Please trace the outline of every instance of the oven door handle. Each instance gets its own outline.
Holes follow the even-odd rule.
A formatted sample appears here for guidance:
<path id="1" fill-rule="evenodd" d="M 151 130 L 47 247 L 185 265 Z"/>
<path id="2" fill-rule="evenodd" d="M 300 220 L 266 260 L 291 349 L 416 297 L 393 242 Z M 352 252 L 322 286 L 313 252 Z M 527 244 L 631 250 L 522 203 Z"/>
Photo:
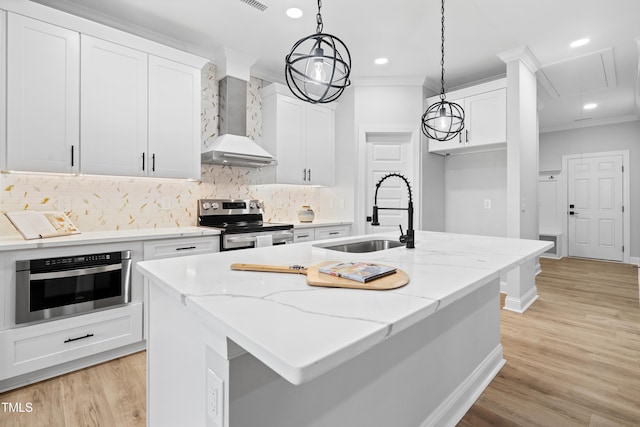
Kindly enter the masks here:
<path id="1" fill-rule="evenodd" d="M 122 269 L 122 263 L 113 264 L 94 267 L 79 269 L 61 271 L 44 273 L 40 273 L 30 274 L 30 280 L 42 280 L 75 277 L 114 271 Z"/>
<path id="2" fill-rule="evenodd" d="M 230 243 L 256 243 L 256 236 L 245 236 L 243 237 L 226 237 L 226 241 Z M 291 238 L 293 236 L 293 232 L 285 231 L 286 232 L 277 233 L 272 235 L 274 243 L 276 241 L 287 240 L 287 238 Z"/>

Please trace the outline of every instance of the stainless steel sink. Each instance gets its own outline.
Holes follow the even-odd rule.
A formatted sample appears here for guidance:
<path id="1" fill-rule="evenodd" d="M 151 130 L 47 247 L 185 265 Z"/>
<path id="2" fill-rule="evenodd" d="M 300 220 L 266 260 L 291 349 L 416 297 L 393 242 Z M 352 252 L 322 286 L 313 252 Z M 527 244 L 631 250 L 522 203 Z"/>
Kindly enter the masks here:
<path id="1" fill-rule="evenodd" d="M 355 241 L 349 242 L 349 241 L 338 244 L 332 243 L 319 244 L 314 246 L 326 249 L 351 253 L 363 253 L 372 252 L 390 249 L 405 245 L 397 241 L 384 239 L 371 239 L 373 240 Z"/>

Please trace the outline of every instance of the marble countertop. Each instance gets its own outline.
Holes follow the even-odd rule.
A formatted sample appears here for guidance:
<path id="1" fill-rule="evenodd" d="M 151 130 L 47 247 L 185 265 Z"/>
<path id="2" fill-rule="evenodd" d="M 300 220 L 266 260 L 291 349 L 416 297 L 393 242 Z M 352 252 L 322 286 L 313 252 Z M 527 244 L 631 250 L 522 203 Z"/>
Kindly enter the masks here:
<path id="1" fill-rule="evenodd" d="M 210 235 L 219 235 L 221 231 L 213 229 L 193 226 L 194 227 L 180 227 L 102 231 L 84 232 L 74 235 L 43 239 L 24 240 L 20 235 L 0 237 L 0 252 L 7 251 L 80 245 L 97 244 L 116 242 L 151 240 L 175 238 L 205 236 Z"/>
<path id="2" fill-rule="evenodd" d="M 314 247 L 319 242 L 306 242 L 282 246 L 207 254 L 137 263 L 137 268 L 179 303 L 184 305 L 212 328 L 235 342 L 293 384 L 300 384 L 317 377 L 497 278 L 503 273 L 531 259 L 553 246 L 550 242 L 417 231 L 415 249 L 398 248 L 363 254 L 351 254 Z M 305 276 L 295 274 L 233 271 L 228 267 L 233 263 L 247 263 L 289 265 L 293 264 L 312 265 L 325 260 L 351 260 L 374 261 L 393 265 L 407 272 L 411 280 L 408 285 L 394 290 L 378 291 L 313 287 L 307 285 Z M 371 235 L 331 240 L 335 242 L 365 239 Z M 398 233 L 374 235 L 396 239 Z"/>

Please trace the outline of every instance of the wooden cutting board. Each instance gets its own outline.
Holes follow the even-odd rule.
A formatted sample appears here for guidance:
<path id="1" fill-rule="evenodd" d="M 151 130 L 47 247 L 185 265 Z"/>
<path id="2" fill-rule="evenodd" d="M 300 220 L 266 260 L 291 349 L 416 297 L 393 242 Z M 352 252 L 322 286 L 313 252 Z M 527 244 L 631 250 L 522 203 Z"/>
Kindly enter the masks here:
<path id="1" fill-rule="evenodd" d="M 336 263 L 336 261 L 326 261 L 315 265 L 307 267 L 297 265 L 289 266 L 264 265 L 260 264 L 248 264 L 240 263 L 231 265 L 231 269 L 236 270 L 288 273 L 301 274 L 306 275 L 307 284 L 312 286 L 350 288 L 355 289 L 378 290 L 387 290 L 401 287 L 409 283 L 409 276 L 402 269 L 397 269 L 395 273 L 366 282 L 360 282 L 353 280 L 342 278 L 319 272 L 319 268 L 323 266 Z"/>

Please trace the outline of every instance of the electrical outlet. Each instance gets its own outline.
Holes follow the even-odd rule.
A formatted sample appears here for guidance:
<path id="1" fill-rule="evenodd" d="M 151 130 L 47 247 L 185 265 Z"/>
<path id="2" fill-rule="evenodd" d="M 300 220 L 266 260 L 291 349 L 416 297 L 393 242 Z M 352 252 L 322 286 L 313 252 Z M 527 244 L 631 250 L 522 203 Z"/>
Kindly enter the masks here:
<path id="1" fill-rule="evenodd" d="M 491 209 L 491 199 L 484 199 L 484 209 Z"/>
<path id="2" fill-rule="evenodd" d="M 60 196 L 59 198 L 58 196 L 57 209 L 66 213 L 71 211 L 71 198 L 67 196 Z"/>
<path id="3" fill-rule="evenodd" d="M 224 397 L 224 381 L 212 370 L 208 368 L 207 375 L 207 414 L 213 422 L 215 427 L 223 427 Z"/>

